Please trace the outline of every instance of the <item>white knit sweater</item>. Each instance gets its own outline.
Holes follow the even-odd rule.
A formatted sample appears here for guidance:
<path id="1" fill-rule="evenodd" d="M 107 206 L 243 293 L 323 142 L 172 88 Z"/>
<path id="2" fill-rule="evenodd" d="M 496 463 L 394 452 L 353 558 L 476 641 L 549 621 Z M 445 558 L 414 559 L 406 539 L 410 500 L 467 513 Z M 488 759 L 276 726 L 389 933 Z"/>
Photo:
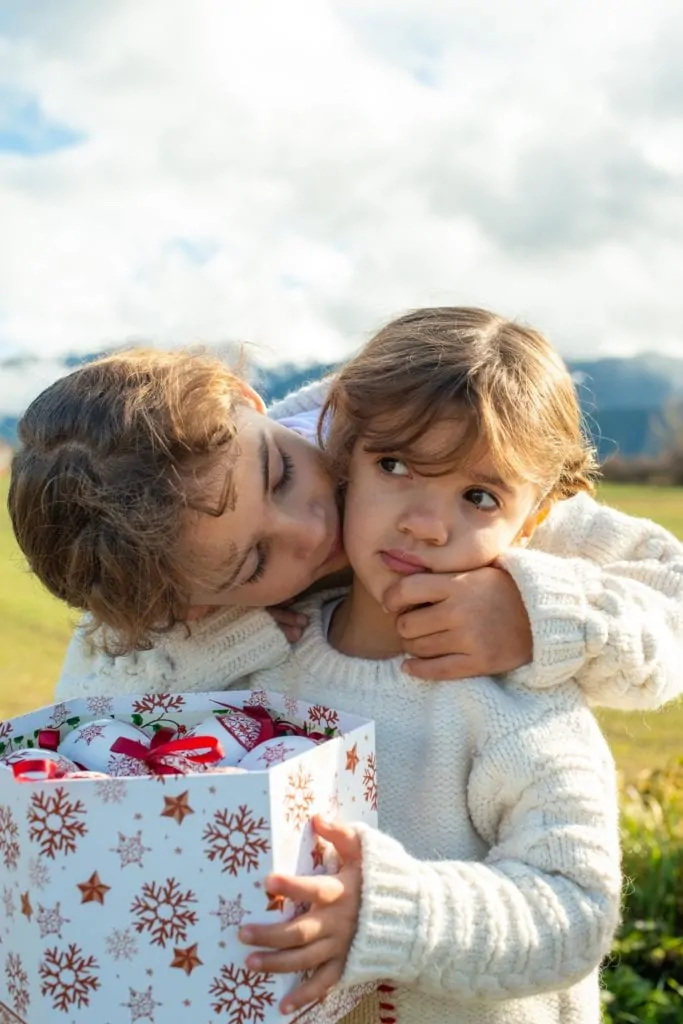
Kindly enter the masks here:
<path id="1" fill-rule="evenodd" d="M 648 520 L 630 518 L 583 495 L 558 503 L 534 536 L 530 550 L 511 550 L 500 561 L 513 577 L 524 599 L 532 626 L 535 670 L 532 685 L 544 688 L 574 677 L 592 704 L 625 708 L 654 708 L 683 693 L 683 547 L 668 532 Z M 283 661 L 288 656 L 288 643 L 265 611 L 232 608 L 217 612 L 188 627 L 180 626 L 159 638 L 154 650 L 114 660 L 85 650 L 78 631 L 72 639 L 57 687 L 57 699 L 91 694 L 151 691 L 221 690 L 247 672 Z M 326 386 L 318 382 L 273 407 L 270 414 L 281 420 L 320 405 Z"/>
<path id="2" fill-rule="evenodd" d="M 311 622 L 285 665 L 253 675 L 251 686 L 283 692 L 372 718 L 376 724 L 380 831 L 362 826 L 363 884 L 358 930 L 346 965 L 344 984 L 384 980 L 393 988 L 381 997 L 392 1009 L 383 1015 L 401 1024 L 596 1024 L 600 1019 L 597 966 L 609 948 L 618 917 L 620 884 L 616 794 L 611 756 L 578 688 L 569 683 L 541 692 L 526 685 L 534 670 L 520 668 L 505 688 L 484 677 L 457 683 L 419 684 L 401 671 L 401 658 L 379 661 L 350 658 L 335 651 L 325 640 L 319 595 L 304 604 Z"/>

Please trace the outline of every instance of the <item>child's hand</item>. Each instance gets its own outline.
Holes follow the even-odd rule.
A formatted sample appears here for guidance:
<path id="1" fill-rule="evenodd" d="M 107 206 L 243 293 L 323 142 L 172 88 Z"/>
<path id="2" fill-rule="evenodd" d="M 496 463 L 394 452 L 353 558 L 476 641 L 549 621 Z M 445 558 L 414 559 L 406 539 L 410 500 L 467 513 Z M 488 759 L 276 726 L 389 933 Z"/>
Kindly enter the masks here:
<path id="1" fill-rule="evenodd" d="M 386 591 L 383 601 L 385 610 L 399 614 L 397 626 L 405 652 L 413 656 L 404 663 L 404 669 L 416 678 L 429 681 L 466 678 L 481 675 L 495 675 L 508 672 L 530 662 L 533 656 L 533 641 L 527 612 L 516 584 L 510 575 L 500 568 L 489 566 L 461 574 L 418 574 L 402 577 Z"/>
<path id="2" fill-rule="evenodd" d="M 308 616 L 283 606 L 272 606 L 267 609 L 271 616 L 278 625 L 290 643 L 295 643 L 301 638 L 304 629 L 308 623 Z"/>
<path id="3" fill-rule="evenodd" d="M 342 976 L 345 964 L 356 930 L 360 906 L 362 873 L 361 868 L 362 851 L 360 837 L 356 830 L 340 822 L 328 823 L 317 817 L 312 821 L 316 832 L 335 847 L 342 864 L 338 874 L 295 877 L 271 875 L 266 881 L 267 892 L 310 905 L 309 910 L 291 921 L 272 925 L 248 925 L 240 929 L 239 937 L 245 944 L 259 946 L 276 952 L 259 951 L 249 955 L 245 963 L 249 969 L 268 973 L 310 971 L 310 976 L 285 997 L 280 1007 L 282 1013 L 289 1013 L 324 997 Z"/>

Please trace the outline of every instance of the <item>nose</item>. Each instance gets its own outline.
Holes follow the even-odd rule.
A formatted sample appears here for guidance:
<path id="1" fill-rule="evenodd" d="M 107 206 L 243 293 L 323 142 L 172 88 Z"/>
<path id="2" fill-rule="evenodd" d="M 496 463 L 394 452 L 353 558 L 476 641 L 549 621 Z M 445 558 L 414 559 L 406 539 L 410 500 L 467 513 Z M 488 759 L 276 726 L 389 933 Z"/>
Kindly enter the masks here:
<path id="1" fill-rule="evenodd" d="M 444 516 L 436 509 L 424 507 L 416 507 L 407 510 L 401 515 L 398 525 L 399 532 L 409 535 L 415 540 L 439 546 L 447 545 L 449 538 L 449 529 Z"/>

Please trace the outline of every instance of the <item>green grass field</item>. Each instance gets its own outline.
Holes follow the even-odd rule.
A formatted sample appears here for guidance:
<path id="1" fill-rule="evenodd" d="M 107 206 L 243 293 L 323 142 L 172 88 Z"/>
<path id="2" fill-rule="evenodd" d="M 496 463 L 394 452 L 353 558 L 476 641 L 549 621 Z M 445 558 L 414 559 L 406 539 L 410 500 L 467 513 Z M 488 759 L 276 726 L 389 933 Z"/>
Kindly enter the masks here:
<path id="1" fill-rule="evenodd" d="M 7 476 L 0 481 L 0 689 L 0 719 L 49 703 L 68 639 L 76 617 L 40 587 L 26 570 L 15 544 L 6 511 Z M 648 714 L 633 714 L 604 713 L 600 716 L 620 767 L 627 777 L 633 777 L 641 770 L 664 764 L 683 750 L 683 702 L 660 712 Z M 606 485 L 601 489 L 600 498 L 631 514 L 645 516 L 659 522 L 683 540 L 683 489 L 642 487 L 621 485 Z"/>

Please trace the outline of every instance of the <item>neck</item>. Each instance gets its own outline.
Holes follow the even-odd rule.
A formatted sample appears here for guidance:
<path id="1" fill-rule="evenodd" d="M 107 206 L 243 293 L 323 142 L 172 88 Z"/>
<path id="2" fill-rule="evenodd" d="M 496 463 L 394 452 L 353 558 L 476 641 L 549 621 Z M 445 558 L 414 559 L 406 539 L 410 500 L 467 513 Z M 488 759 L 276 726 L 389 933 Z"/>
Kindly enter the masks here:
<path id="1" fill-rule="evenodd" d="M 369 594 L 358 580 L 355 578 L 347 596 L 335 611 L 329 634 L 329 642 L 339 652 L 349 656 L 375 660 L 390 658 L 402 654 L 401 642 L 396 625 L 397 616 L 393 613 L 385 612 Z"/>

